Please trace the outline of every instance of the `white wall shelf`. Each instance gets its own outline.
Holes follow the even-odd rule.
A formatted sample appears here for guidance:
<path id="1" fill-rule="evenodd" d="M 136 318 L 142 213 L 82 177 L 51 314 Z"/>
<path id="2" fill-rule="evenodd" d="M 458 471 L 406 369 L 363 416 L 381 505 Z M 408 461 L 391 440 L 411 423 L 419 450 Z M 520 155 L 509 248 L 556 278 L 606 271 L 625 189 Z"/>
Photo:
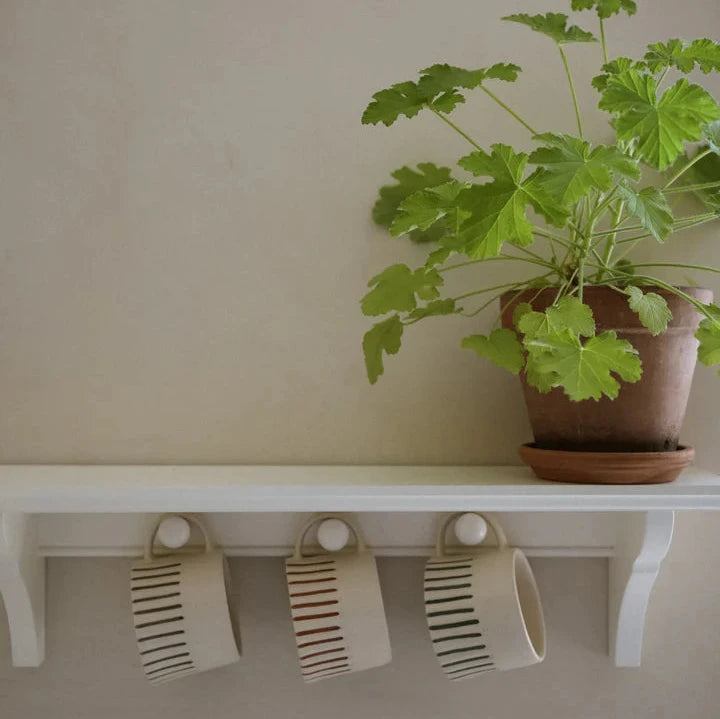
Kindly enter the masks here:
<path id="1" fill-rule="evenodd" d="M 720 510 L 720 475 L 692 467 L 673 483 L 660 485 L 600 486 L 551 483 L 535 479 L 524 467 L 310 466 L 0 465 L 0 591 L 9 620 L 13 661 L 16 666 L 38 666 L 44 658 L 44 563 L 47 556 L 137 556 L 158 512 L 203 512 L 219 543 L 230 556 L 286 556 L 298 527 L 308 512 L 353 512 L 377 555 L 420 556 L 430 554 L 440 513 L 459 511 L 499 512 L 510 542 L 536 557 L 609 557 L 609 650 L 617 666 L 640 665 L 644 622 L 651 591 L 672 537 L 675 510 Z"/>
<path id="2" fill-rule="evenodd" d="M 216 466 L 0 465 L 0 511 L 35 513 L 80 512 L 152 512 L 175 511 L 215 512 L 424 511 L 456 511 L 475 506 L 487 511 L 623 511 L 720 509 L 720 475 L 691 467 L 674 483 L 655 485 L 605 486 L 555 483 L 535 479 L 527 468 L 510 466 L 460 467 L 394 466 Z"/>

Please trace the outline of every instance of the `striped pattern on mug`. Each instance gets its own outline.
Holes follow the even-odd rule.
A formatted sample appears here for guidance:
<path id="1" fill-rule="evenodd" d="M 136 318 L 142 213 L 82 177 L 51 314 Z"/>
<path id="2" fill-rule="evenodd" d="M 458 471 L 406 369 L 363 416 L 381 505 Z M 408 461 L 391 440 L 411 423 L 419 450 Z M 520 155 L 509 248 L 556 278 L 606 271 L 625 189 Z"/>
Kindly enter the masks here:
<path id="1" fill-rule="evenodd" d="M 194 671 L 195 664 L 186 640 L 182 598 L 180 589 L 182 561 L 174 561 L 171 556 L 131 568 L 131 598 L 134 623 L 143 669 L 148 679 L 153 683 L 160 683 Z"/>
<path id="2" fill-rule="evenodd" d="M 446 675 L 453 680 L 459 680 L 496 670 L 490 650 L 481 630 L 481 623 L 473 605 L 473 595 L 471 582 L 473 557 L 460 555 L 427 560 L 424 577 L 425 607 L 433 649 Z"/>
<path id="3" fill-rule="evenodd" d="M 302 675 L 305 682 L 311 682 L 351 672 L 353 668 L 343 635 L 339 604 L 336 561 L 325 555 L 307 557 L 300 560 L 294 559 L 286 561 L 286 569 L 291 611 Z"/>

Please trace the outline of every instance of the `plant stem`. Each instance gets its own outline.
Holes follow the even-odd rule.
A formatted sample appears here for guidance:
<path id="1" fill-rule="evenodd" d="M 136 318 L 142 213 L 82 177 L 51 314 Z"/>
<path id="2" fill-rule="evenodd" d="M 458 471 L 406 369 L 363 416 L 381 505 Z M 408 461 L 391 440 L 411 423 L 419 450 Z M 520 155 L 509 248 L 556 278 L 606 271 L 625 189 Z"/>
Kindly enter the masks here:
<path id="1" fill-rule="evenodd" d="M 626 227 L 622 228 L 618 226 L 610 230 L 606 230 L 592 233 L 594 238 L 600 238 L 620 232 L 636 231 L 646 229 L 641 225 L 633 225 L 635 226 Z"/>
<path id="2" fill-rule="evenodd" d="M 524 247 L 517 245 L 513 245 L 513 248 L 537 260 L 545 261 L 543 257 L 531 251 Z"/>
<path id="3" fill-rule="evenodd" d="M 470 317 L 475 316 L 492 304 L 504 294 L 508 291 L 512 291 L 518 287 L 522 292 L 526 286 L 535 281 L 546 279 L 552 272 L 547 273 L 519 282 L 513 283 L 509 285 L 505 285 L 505 290 L 492 297 L 481 305 L 479 308 L 468 314 L 463 314 L 463 316 Z M 493 290 L 498 288 L 489 288 Z"/>
<path id="4" fill-rule="evenodd" d="M 676 220 L 674 224 L 682 223 L 683 227 L 677 229 L 682 229 L 689 224 L 693 225 L 697 223 L 718 218 L 719 217 L 718 213 L 713 211 L 714 212 L 701 213 L 694 215 L 682 217 Z"/>
<path id="5" fill-rule="evenodd" d="M 567 58 L 565 52 L 560 44 L 558 47 L 566 73 L 570 88 L 575 112 L 579 137 L 583 139 L 583 131 L 582 124 L 575 87 Z"/>
<path id="6" fill-rule="evenodd" d="M 568 279 L 563 283 L 560 286 L 553 302 L 555 305 L 564 293 L 566 288 L 570 286 L 575 279 L 578 272 L 578 267 L 575 267 L 574 271 Z"/>
<path id="7" fill-rule="evenodd" d="M 578 259 L 578 265 L 576 269 L 578 280 L 578 297 L 581 302 L 583 301 L 584 286 L 585 266 L 587 255 L 587 249 L 586 244 L 584 244 Z"/>
<path id="8" fill-rule="evenodd" d="M 700 160 L 711 153 L 712 153 L 712 149 L 708 147 L 704 150 L 697 153 L 694 158 L 684 165 L 678 172 L 674 174 L 668 182 L 663 186 L 662 191 L 666 190 L 689 169 Z"/>
<path id="9" fill-rule="evenodd" d="M 525 290 L 525 287 L 521 287 L 516 291 L 515 291 L 512 297 L 505 305 L 501 305 L 500 310 L 493 323 L 493 330 L 500 323 L 505 312 L 518 298 Z"/>
<path id="10" fill-rule="evenodd" d="M 585 233 L 578 228 L 575 228 L 582 241 L 580 245 L 580 249 L 578 257 L 577 276 L 578 298 L 582 302 L 583 298 L 585 279 L 585 264 L 590 251 L 593 237 L 593 231 L 597 216 L 596 212 L 597 206 L 593 207 L 590 198 L 586 198 L 587 206 L 587 222 Z M 598 253 L 593 250 L 596 257 Z"/>
<path id="11" fill-rule="evenodd" d="M 533 135 L 537 135 L 539 133 L 530 125 L 517 113 L 513 110 L 496 95 L 482 85 L 478 87 L 483 91 L 516 120 L 521 124 Z"/>
<path id="12" fill-rule="evenodd" d="M 556 263 L 541 259 L 538 255 L 538 259 L 534 259 L 529 257 L 515 257 L 517 256 L 503 254 L 500 259 L 514 260 L 526 262 L 551 269 L 553 271 L 559 274 L 559 268 Z"/>
<path id="13" fill-rule="evenodd" d="M 652 233 L 646 233 L 630 237 L 619 240 L 617 240 L 616 245 L 631 243 L 639 242 L 639 241 L 653 237 Z"/>
<path id="14" fill-rule="evenodd" d="M 705 271 L 713 273 L 720 274 L 720 269 L 712 267 L 699 265 L 690 264 L 668 263 L 641 263 L 637 264 L 633 263 L 632 267 L 667 267 Z"/>
<path id="15" fill-rule="evenodd" d="M 454 123 L 448 118 L 443 114 L 431 107 L 429 108 L 432 112 L 464 138 L 473 146 L 477 149 L 482 151 L 483 148 L 479 145 L 468 135 Z"/>
<path id="16" fill-rule="evenodd" d="M 602 265 L 606 267 L 609 263 L 614 249 L 617 233 L 615 232 L 607 237 L 605 248 L 602 258 Z M 620 201 L 612 218 L 612 226 L 616 228 L 619 224 L 625 204 L 624 201 Z M 605 269 L 601 268 L 597 278 L 601 280 Z"/>
<path id="17" fill-rule="evenodd" d="M 716 212 L 710 212 L 696 215 L 688 216 L 677 219 L 671 231 L 673 233 L 720 217 Z M 611 230 L 598 232 L 593 232 L 593 238 L 601 238 L 619 232 L 637 231 L 646 229 L 641 224 L 623 228 L 619 226 Z M 617 241 L 617 244 L 624 243 L 652 236 L 649 232 L 636 237 L 625 238 Z"/>
<path id="18" fill-rule="evenodd" d="M 452 298 L 456 301 L 458 301 L 469 297 L 478 295 L 513 286 L 514 285 L 523 284 L 532 280 L 527 280 L 521 283 L 515 282 L 505 283 L 487 288 L 466 293 Z M 531 279 L 537 279 L 536 277 Z M 551 273 L 547 273 L 548 275 Z"/>
<path id="19" fill-rule="evenodd" d="M 601 42 L 603 55 L 604 64 L 608 64 L 608 58 L 605 33 L 604 22 L 603 18 L 600 18 L 599 21 Z"/>
<path id="20" fill-rule="evenodd" d="M 544 229 L 539 227 L 533 227 L 532 232 L 542 237 L 553 240 L 566 247 L 569 245 L 566 239 Z"/>
<path id="21" fill-rule="evenodd" d="M 680 186 L 680 187 L 664 190 L 665 194 L 680 193 L 701 190 L 705 189 L 720 188 L 720 181 L 712 181 L 703 183 Z"/>
<path id="22" fill-rule="evenodd" d="M 610 205 L 615 198 L 615 195 L 618 190 L 619 186 L 615 185 L 599 204 L 598 204 L 593 213 L 593 218 L 598 219 L 604 211 L 606 207 Z"/>
<path id="23" fill-rule="evenodd" d="M 517 261 L 549 267 L 556 268 L 552 263 L 523 257 L 518 257 L 510 255 L 501 254 L 499 256 L 481 259 L 475 259 L 436 269 L 441 273 L 452 270 L 474 265 L 494 261 Z"/>
<path id="24" fill-rule="evenodd" d="M 618 232 L 636 232 L 639 230 L 643 230 L 646 228 L 642 225 L 632 225 L 629 227 L 621 227 L 622 223 L 616 227 L 614 227 L 610 230 L 602 230 L 599 232 L 593 232 L 593 238 L 596 239 L 599 237 L 607 237 L 608 235 L 612 235 Z M 623 240 L 619 240 L 620 242 Z"/>
<path id="25" fill-rule="evenodd" d="M 504 292 L 516 290 L 516 288 L 520 288 L 518 294 L 524 290 L 524 283 L 515 283 L 515 284 L 501 292 L 493 296 L 482 304 L 481 306 L 469 313 L 463 316 L 472 317 L 480 313 L 496 301 L 506 293 Z"/>
<path id="26" fill-rule="evenodd" d="M 615 264 L 626 257 L 635 247 L 640 242 L 653 236 L 648 233 L 620 240 L 615 244 L 621 244 L 632 243 L 619 256 L 615 262 Z M 717 217 L 714 213 L 710 216 L 684 225 L 679 227 L 674 227 L 672 231 L 673 234 L 717 219 Z"/>

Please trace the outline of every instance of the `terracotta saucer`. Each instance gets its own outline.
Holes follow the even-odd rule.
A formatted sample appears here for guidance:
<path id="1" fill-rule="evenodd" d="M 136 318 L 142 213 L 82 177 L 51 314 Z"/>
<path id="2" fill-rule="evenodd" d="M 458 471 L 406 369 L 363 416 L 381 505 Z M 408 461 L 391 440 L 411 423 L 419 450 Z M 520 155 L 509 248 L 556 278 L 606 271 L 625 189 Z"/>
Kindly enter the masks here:
<path id="1" fill-rule="evenodd" d="M 670 482 L 677 478 L 683 469 L 692 463 L 695 450 L 691 447 L 680 447 L 673 451 L 643 452 L 591 452 L 554 450 L 537 448 L 532 443 L 519 447 L 519 454 L 524 463 L 530 466 L 537 478 L 561 482 L 600 484 L 646 484 Z"/>

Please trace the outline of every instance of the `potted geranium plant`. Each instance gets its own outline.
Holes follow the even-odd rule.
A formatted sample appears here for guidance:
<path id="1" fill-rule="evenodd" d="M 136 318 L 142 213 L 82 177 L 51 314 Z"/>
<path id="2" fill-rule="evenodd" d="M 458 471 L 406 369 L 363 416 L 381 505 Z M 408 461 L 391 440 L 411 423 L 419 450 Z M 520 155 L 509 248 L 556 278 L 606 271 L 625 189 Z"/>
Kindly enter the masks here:
<path id="1" fill-rule="evenodd" d="M 607 57 L 605 19 L 622 11 L 632 16 L 637 8 L 632 0 L 571 0 L 572 10 L 594 10 L 599 18 L 599 72 L 592 82 L 599 95 L 598 109 L 609 113 L 615 141 L 593 146 L 583 135 L 582 118 L 564 45 L 571 43 L 598 43 L 596 37 L 557 12 L 541 15 L 513 14 L 504 18 L 547 36 L 557 45 L 573 105 L 578 134 L 560 134 L 537 128 L 496 95 L 497 82 L 515 82 L 521 68 L 505 62 L 472 71 L 441 63 L 421 70 L 419 80 L 402 82 L 376 93 L 362 116 L 362 123 L 391 125 L 399 119 L 430 111 L 468 142 L 469 152 L 458 160 L 460 175 L 428 162 L 392 172 L 396 183 L 382 187 L 373 211 L 374 220 L 394 234 L 429 243 L 427 261 L 418 269 L 395 263 L 372 278 L 361 304 L 365 316 L 382 317 L 365 335 L 363 345 L 369 382 L 374 383 L 383 372 L 383 354 L 396 354 L 406 327 L 429 317 L 459 313 L 474 316 L 483 308 L 498 307 L 493 331 L 464 337 L 462 346 L 521 377 L 536 441 L 520 452 L 541 477 L 579 481 L 669 481 L 691 458 L 692 450 L 677 446 L 696 358 L 708 365 L 720 364 L 720 312 L 708 290 L 671 284 L 654 276 L 658 266 L 716 272 L 715 267 L 638 261 L 631 252 L 641 243 L 663 243 L 673 234 L 716 219 L 720 213 L 720 162 L 720 106 L 706 90 L 683 76 L 693 71 L 720 72 L 720 45 L 708 39 L 686 41 L 675 39 L 650 45 L 642 58 Z M 470 90 L 478 90 L 526 128 L 535 147 L 529 154 L 498 143 L 486 148 L 448 117 Z M 452 296 L 441 296 L 445 272 L 472 272 L 474 264 L 504 262 L 535 268 L 530 277 L 524 269 L 516 280 Z M 691 192 L 703 194 L 706 210 L 693 214 L 674 212 L 675 199 Z M 661 181 L 643 179 L 643 169 L 655 170 Z"/>

